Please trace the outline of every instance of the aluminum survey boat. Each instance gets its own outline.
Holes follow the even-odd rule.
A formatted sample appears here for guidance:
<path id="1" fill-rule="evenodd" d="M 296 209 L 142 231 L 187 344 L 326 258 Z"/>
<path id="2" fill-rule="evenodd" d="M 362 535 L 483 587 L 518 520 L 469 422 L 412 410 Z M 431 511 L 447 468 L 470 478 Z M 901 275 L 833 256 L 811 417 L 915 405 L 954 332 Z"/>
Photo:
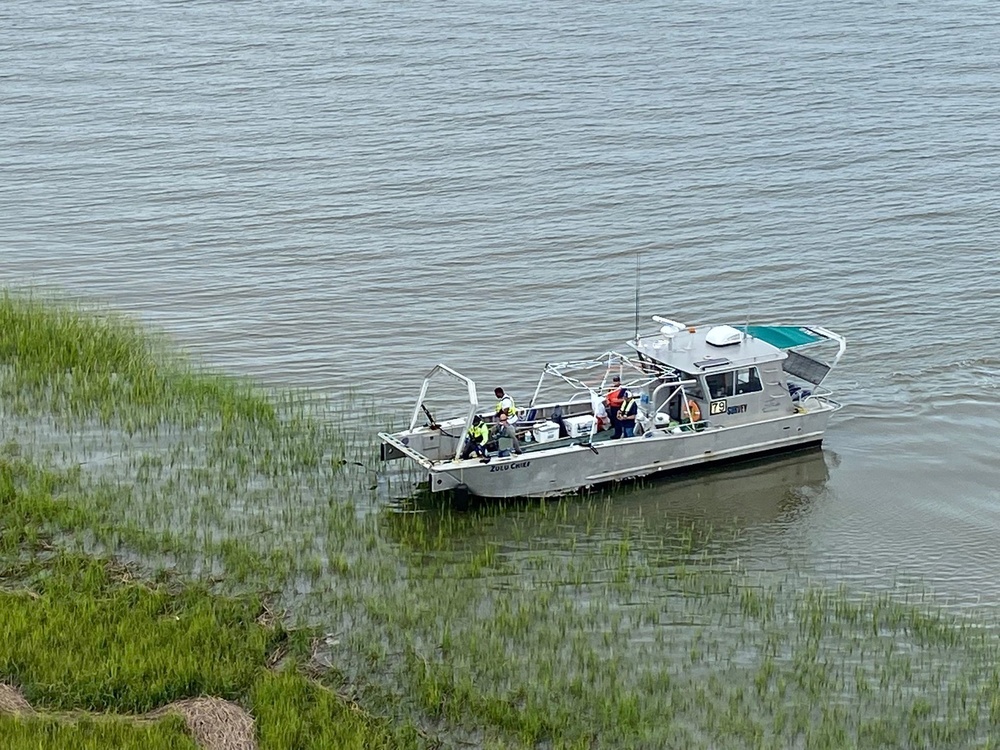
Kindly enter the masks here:
<path id="1" fill-rule="evenodd" d="M 476 457 L 462 459 L 464 438 L 476 415 L 493 422 L 494 407 L 482 407 L 475 382 L 445 365 L 436 365 L 424 379 L 408 428 L 395 433 L 379 433 L 382 460 L 409 459 L 426 471 L 431 492 L 451 491 L 486 498 L 541 497 L 558 495 L 601 484 L 759 454 L 816 445 L 822 441 L 830 416 L 841 407 L 822 384 L 845 352 L 846 339 L 821 326 L 689 325 L 654 315 L 659 330 L 632 338 L 625 353 L 610 351 L 592 359 L 546 364 L 528 404 L 518 403 L 517 431 L 523 453 L 514 455 L 510 438 L 501 436 L 489 444 L 489 462 Z M 634 436 L 615 440 L 602 402 L 616 374 L 640 403 Z"/>

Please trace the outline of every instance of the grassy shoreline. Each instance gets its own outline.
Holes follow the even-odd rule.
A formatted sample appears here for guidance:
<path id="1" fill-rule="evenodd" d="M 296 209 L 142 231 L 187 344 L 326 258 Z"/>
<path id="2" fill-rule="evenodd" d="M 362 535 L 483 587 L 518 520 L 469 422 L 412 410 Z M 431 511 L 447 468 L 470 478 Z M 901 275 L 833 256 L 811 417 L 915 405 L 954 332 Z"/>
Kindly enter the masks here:
<path id="1" fill-rule="evenodd" d="M 256 720 L 260 748 L 397 747 L 414 746 L 416 734 L 411 728 L 393 729 L 304 675 L 314 634 L 306 630 L 288 630 L 257 595 L 227 596 L 213 592 L 203 583 L 182 581 L 165 570 L 153 578 L 112 559 L 62 551 L 54 543 L 54 534 L 77 526 L 78 511 L 62 503 L 56 491 L 67 484 L 67 477 L 10 458 L 0 458 L 0 528 L 3 532 L 0 560 L 0 681 L 18 687 L 35 711 L 31 715 L 0 715 L 0 733 L 8 748 L 67 747 L 194 747 L 177 717 L 165 716 L 150 724 L 130 719 L 185 699 L 209 695 L 226 699 L 246 708 Z"/>
<path id="2" fill-rule="evenodd" d="M 0 306 L 0 680 L 15 684 L 42 710 L 140 715 L 178 700 L 206 695 L 229 699 L 253 715 L 260 747 L 747 747 L 997 747 L 1000 718 L 1000 647 L 992 624 L 955 618 L 916 598 L 826 586 L 796 572 L 750 572 L 726 554 L 725 531 L 616 516 L 611 502 L 574 499 L 463 514 L 449 512 L 391 513 L 372 510 L 374 472 L 369 443 L 348 415 L 307 394 L 268 394 L 243 381 L 198 371 L 126 319 L 4 292 Z M 66 727 L 49 717 L 0 717 L 26 748 Z M 116 746 L 155 746 L 184 731 L 166 719 L 151 739 L 114 738 Z M 83 722 L 88 738 L 126 731 L 106 721 Z"/>
<path id="3" fill-rule="evenodd" d="M 257 469 L 272 473 L 286 470 L 294 462 L 319 464 L 318 454 L 282 452 L 281 406 L 241 381 L 197 373 L 181 359 L 158 354 L 154 343 L 129 321 L 7 293 L 0 300 L 0 358 L 4 432 L 0 455 L 0 681 L 17 688 L 35 710 L 29 714 L 0 714 L 0 733 L 9 747 L 196 747 L 177 715 L 139 721 L 134 718 L 185 699 L 214 695 L 244 707 L 254 718 L 260 748 L 415 747 L 416 732 L 406 727 L 391 728 L 306 675 L 313 631 L 287 628 L 280 617 L 270 617 L 259 593 L 228 595 L 214 591 L 210 581 L 185 579 L 169 571 L 122 564 L 115 554 L 131 557 L 184 547 L 168 533 L 155 533 L 119 516 L 106 476 L 94 484 L 84 480 L 84 461 L 24 436 L 23 423 L 54 424 L 71 436 L 78 425 L 92 431 L 94 424 L 128 438 L 159 433 L 170 423 L 184 427 L 211 424 L 223 453 L 236 433 L 250 451 L 264 444 L 266 453 L 250 457 Z M 240 584 L 274 571 L 274 561 L 258 559 L 233 544 L 215 544 L 223 571 Z"/>

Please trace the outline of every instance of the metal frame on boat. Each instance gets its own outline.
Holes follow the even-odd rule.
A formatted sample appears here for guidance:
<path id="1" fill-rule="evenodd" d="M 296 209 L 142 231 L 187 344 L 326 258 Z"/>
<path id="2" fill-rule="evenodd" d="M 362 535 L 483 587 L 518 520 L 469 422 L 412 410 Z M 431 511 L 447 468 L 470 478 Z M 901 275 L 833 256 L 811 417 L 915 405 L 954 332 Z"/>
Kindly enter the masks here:
<path id="1" fill-rule="evenodd" d="M 841 407 L 822 384 L 846 349 L 846 339 L 821 326 L 690 326 L 654 315 L 659 330 L 630 340 L 631 354 L 610 351 L 592 359 L 545 364 L 528 405 L 518 409 L 517 433 L 524 453 L 512 454 L 511 440 L 502 436 L 490 445 L 490 461 L 462 457 L 466 434 L 477 416 L 492 422 L 495 410 L 482 410 L 475 381 L 440 363 L 425 376 L 407 430 L 379 434 L 382 460 L 410 459 L 426 471 L 432 492 L 457 491 L 485 498 L 540 497 L 563 494 L 602 483 L 633 478 L 760 453 L 798 448 L 821 443 L 830 415 Z M 602 404 L 615 375 L 640 402 L 634 437 L 614 439 Z M 453 411 L 443 420 L 435 419 L 437 401 L 428 400 L 441 378 L 457 383 L 461 395 L 451 402 Z M 824 361 L 808 350 L 826 344 L 836 345 L 836 352 Z"/>

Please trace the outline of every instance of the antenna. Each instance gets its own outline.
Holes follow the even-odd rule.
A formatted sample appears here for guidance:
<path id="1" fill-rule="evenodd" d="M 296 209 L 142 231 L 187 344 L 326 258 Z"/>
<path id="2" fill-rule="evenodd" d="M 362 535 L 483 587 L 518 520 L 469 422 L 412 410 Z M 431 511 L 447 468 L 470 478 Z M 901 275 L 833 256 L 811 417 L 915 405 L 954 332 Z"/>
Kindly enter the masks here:
<path id="1" fill-rule="evenodd" d="M 639 336 L 639 307 L 640 285 L 640 252 L 636 251 L 636 270 L 635 293 L 635 339 L 637 340 Z"/>

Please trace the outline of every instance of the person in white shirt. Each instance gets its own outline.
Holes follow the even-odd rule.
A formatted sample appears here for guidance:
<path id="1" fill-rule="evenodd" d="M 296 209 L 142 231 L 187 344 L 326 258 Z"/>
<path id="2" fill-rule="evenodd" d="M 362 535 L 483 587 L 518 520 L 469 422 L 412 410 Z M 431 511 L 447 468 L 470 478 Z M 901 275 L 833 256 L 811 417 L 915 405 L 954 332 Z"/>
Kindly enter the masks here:
<path id="1" fill-rule="evenodd" d="M 522 454 L 521 446 L 517 437 L 515 424 L 518 420 L 516 406 L 513 398 L 505 393 L 503 388 L 497 387 L 494 392 L 497 399 L 495 410 L 497 422 L 495 433 L 497 437 L 508 437 L 512 439 L 513 454 Z"/>

